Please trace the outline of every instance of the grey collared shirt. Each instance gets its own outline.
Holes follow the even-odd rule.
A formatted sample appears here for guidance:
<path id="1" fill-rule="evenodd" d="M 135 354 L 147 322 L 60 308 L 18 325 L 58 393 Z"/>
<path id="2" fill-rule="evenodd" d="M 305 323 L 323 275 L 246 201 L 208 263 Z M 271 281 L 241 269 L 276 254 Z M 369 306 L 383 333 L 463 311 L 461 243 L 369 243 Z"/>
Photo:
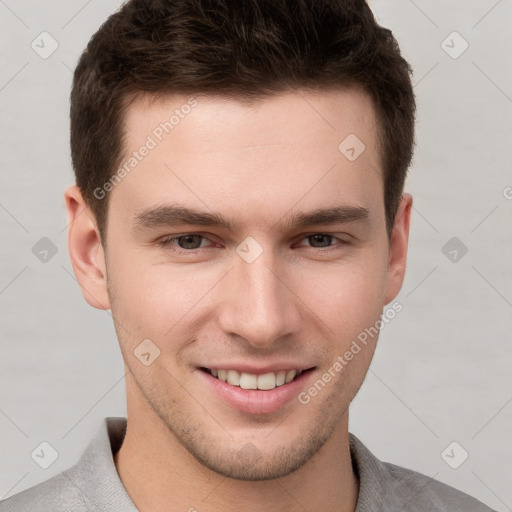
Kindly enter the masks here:
<path id="1" fill-rule="evenodd" d="M 125 417 L 108 417 L 103 419 L 100 427 L 76 464 L 51 478 L 0 502 L 0 512 L 137 512 L 120 479 L 115 466 L 113 456 L 123 443 L 127 421 Z M 374 456 L 356 436 L 349 434 L 350 450 L 354 468 L 360 483 L 356 512 L 496 512 L 468 495 L 436 480 L 411 470 L 381 461 Z"/>

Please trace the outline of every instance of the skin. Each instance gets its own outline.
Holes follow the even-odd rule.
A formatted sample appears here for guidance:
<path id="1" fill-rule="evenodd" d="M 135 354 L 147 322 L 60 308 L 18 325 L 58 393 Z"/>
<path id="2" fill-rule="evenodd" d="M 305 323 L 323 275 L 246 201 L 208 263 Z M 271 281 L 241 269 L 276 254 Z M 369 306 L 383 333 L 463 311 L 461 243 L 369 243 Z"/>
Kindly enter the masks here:
<path id="1" fill-rule="evenodd" d="M 405 271 L 412 196 L 403 194 L 390 240 L 386 233 L 382 175 L 374 109 L 370 97 L 356 88 L 322 92 L 296 91 L 273 96 L 251 106 L 224 98 L 197 95 L 197 105 L 110 193 L 106 250 L 101 244 L 95 218 L 75 185 L 64 192 L 70 225 L 68 242 L 71 260 L 85 299 L 94 308 L 111 309 L 125 365 L 128 425 L 125 440 L 115 459 L 117 471 L 135 506 L 143 512 L 174 510 L 224 511 L 297 510 L 354 511 L 360 485 L 352 469 L 348 440 L 348 406 L 361 386 L 373 357 L 377 335 L 306 405 L 294 399 L 272 414 L 248 414 L 231 407 L 200 379 L 198 366 L 214 367 L 214 363 L 245 362 L 262 365 L 292 359 L 314 368 L 303 388 L 308 389 L 346 351 L 361 332 L 374 325 L 401 288 Z M 220 214 L 240 223 L 240 229 L 231 233 L 223 228 L 188 225 L 133 230 L 133 217 L 145 208 L 171 202 Z M 137 99 L 126 111 L 127 155 L 141 146 L 154 128 L 188 100 L 187 96 L 175 96 L 157 100 L 146 95 Z M 292 213 L 339 205 L 363 206 L 369 211 L 368 219 L 340 224 L 278 229 Z M 356 134 L 367 148 L 355 161 L 349 161 L 337 148 L 348 134 Z M 146 367 L 133 353 L 143 339 L 151 339 L 161 354 Z M 264 250 L 258 258 L 249 264 L 235 250 L 250 235 Z M 158 240 L 191 233 L 202 234 L 200 238 L 162 247 Z M 308 235 L 332 234 L 322 241 Z"/>

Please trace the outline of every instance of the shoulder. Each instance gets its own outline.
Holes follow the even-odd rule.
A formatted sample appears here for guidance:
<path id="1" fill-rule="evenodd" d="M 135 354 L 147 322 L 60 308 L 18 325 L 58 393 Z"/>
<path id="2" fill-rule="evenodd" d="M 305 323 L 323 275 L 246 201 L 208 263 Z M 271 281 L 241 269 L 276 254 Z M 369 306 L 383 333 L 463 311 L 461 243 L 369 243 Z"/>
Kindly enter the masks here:
<path id="1" fill-rule="evenodd" d="M 36 485 L 18 493 L 0 502 L 0 512 L 47 512 L 51 510 L 53 512 L 86 512 L 91 509 L 88 505 L 87 499 L 74 480 L 74 475 L 72 470 L 66 470 Z"/>
<path id="2" fill-rule="evenodd" d="M 382 464 L 386 474 L 388 497 L 391 504 L 398 504 L 406 510 L 413 510 L 419 512 L 428 512 L 432 511 L 441 512 L 496 512 L 476 499 L 461 491 L 439 481 L 410 469 L 384 462 Z"/>
<path id="3" fill-rule="evenodd" d="M 350 433 L 350 449 L 354 469 L 358 475 L 360 486 L 356 512 L 395 512 L 399 511 L 408 512 L 496 512 L 481 502 L 467 494 L 439 481 L 413 470 L 380 460 L 354 435 Z"/>
<path id="4" fill-rule="evenodd" d="M 114 461 L 113 455 L 122 443 L 126 431 L 127 419 L 123 417 L 107 417 L 102 419 L 95 433 L 79 459 L 73 466 L 38 484 L 14 495 L 0 502 L 0 512 L 104 512 L 111 511 L 136 512 L 136 508 L 131 501 L 118 475 Z"/>

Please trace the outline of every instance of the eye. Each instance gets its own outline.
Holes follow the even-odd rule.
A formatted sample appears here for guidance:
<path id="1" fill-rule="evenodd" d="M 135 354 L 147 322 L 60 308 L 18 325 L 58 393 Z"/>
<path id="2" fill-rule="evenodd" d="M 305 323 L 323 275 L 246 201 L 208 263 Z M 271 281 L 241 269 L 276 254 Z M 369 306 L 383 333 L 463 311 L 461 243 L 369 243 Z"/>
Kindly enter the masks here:
<path id="1" fill-rule="evenodd" d="M 332 248 L 336 248 L 334 245 L 330 244 L 333 240 L 337 240 L 341 243 L 337 244 L 341 247 L 348 244 L 348 242 L 342 239 L 330 234 L 324 233 L 316 233 L 307 235 L 299 240 L 307 240 L 312 242 L 311 247 L 316 248 L 325 248 L 329 249 Z"/>
<path id="2" fill-rule="evenodd" d="M 202 242 L 209 240 L 206 236 L 198 233 L 188 233 L 186 234 L 170 236 L 158 241 L 157 245 L 165 249 L 173 250 L 178 253 L 192 253 L 206 247 Z M 340 249 L 349 244 L 349 242 L 333 235 L 325 233 L 311 233 L 313 234 L 303 235 L 298 241 L 309 240 L 309 247 L 320 250 L 320 252 L 326 252 L 330 250 Z M 339 244 L 332 244 L 336 239 Z"/>
<path id="3" fill-rule="evenodd" d="M 191 234 L 186 234 L 169 237 L 163 239 L 158 242 L 158 245 L 164 248 L 169 248 L 174 245 L 174 241 L 178 241 L 178 245 L 177 249 L 183 249 L 183 251 L 177 251 L 180 252 L 191 252 L 200 248 L 201 239 L 206 240 L 206 239 L 203 235 L 194 233 L 189 233 Z"/>

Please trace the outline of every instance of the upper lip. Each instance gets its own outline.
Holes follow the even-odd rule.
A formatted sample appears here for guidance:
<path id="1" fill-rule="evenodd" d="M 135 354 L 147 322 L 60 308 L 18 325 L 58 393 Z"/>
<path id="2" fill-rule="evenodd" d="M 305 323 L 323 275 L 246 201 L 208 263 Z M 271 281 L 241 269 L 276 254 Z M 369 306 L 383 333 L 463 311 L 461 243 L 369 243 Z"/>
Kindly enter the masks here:
<path id="1" fill-rule="evenodd" d="M 281 370 L 289 371 L 290 370 L 300 370 L 304 371 L 312 368 L 315 366 L 301 363 L 279 362 L 274 363 L 263 366 L 257 366 L 253 364 L 232 362 L 234 363 L 208 363 L 208 365 L 202 365 L 199 367 L 211 369 L 236 370 L 239 372 L 243 372 L 256 375 L 260 375 L 272 372 L 277 372 Z"/>

